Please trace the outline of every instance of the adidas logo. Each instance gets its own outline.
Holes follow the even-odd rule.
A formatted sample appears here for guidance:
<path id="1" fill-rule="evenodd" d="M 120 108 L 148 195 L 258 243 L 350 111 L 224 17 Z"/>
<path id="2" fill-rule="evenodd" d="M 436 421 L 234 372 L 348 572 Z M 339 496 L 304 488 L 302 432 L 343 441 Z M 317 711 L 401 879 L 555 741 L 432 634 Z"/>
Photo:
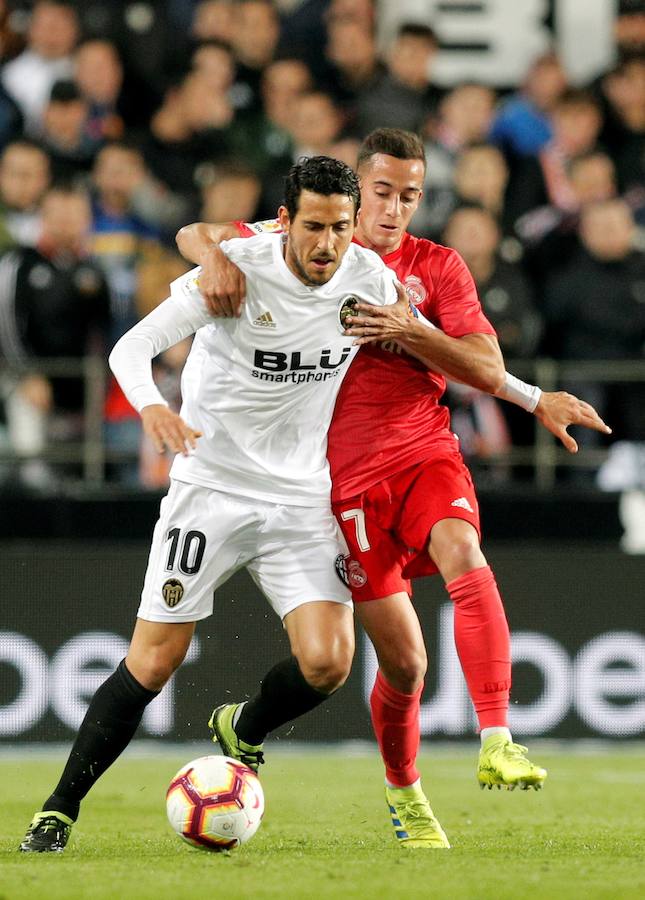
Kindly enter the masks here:
<path id="1" fill-rule="evenodd" d="M 465 509 L 473 514 L 474 510 L 466 497 L 461 497 L 451 502 L 451 507 L 459 507 Z"/>
<path id="2" fill-rule="evenodd" d="M 254 320 L 252 324 L 257 327 L 270 328 L 276 328 L 277 326 L 272 317 L 270 312 L 263 313 Z"/>

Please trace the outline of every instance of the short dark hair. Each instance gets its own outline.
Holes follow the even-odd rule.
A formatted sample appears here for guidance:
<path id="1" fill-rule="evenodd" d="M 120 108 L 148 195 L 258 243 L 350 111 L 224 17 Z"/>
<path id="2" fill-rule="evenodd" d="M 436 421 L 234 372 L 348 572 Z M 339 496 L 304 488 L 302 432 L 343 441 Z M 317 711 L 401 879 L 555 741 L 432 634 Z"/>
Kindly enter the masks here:
<path id="1" fill-rule="evenodd" d="M 426 163 L 426 156 L 423 142 L 417 134 L 400 129 L 383 127 L 372 131 L 363 141 L 358 152 L 357 165 L 358 169 L 374 155 L 380 153 L 404 160 L 418 160 L 422 161 L 425 169 Z"/>
<path id="2" fill-rule="evenodd" d="M 558 109 L 569 107 L 577 107 L 584 106 L 595 110 L 601 114 L 601 107 L 599 102 L 592 92 L 583 88 L 569 87 L 563 91 L 555 103 L 555 107 Z"/>
<path id="3" fill-rule="evenodd" d="M 360 187 L 357 175 L 349 166 L 338 160 L 324 156 L 318 156 L 307 158 L 301 158 L 291 169 L 285 181 L 285 203 L 290 219 L 294 219 L 298 210 L 300 194 L 304 189 L 325 196 L 336 194 L 345 195 L 351 197 L 354 203 L 355 214 L 360 207 Z"/>
<path id="4" fill-rule="evenodd" d="M 434 30 L 428 25 L 416 22 L 406 22 L 400 25 L 397 34 L 397 38 L 406 37 L 411 37 L 424 40 L 430 45 L 435 47 L 438 46 L 438 39 Z"/>

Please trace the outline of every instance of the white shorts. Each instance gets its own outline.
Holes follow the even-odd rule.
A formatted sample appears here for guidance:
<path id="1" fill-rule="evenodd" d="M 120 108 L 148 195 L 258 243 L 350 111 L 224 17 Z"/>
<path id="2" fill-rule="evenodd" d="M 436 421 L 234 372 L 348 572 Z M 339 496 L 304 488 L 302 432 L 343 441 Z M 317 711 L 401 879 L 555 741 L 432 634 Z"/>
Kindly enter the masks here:
<path id="1" fill-rule="evenodd" d="M 168 494 L 161 502 L 160 517 L 155 527 L 138 615 L 143 620 L 163 622 L 193 622 L 213 614 L 213 592 L 238 570 L 245 567 L 281 619 L 298 606 L 311 602 L 325 600 L 351 605 L 350 593 L 336 572 L 337 559 L 348 552 L 331 509 L 326 507 L 293 507 L 243 498 L 195 485 L 172 480 Z"/>

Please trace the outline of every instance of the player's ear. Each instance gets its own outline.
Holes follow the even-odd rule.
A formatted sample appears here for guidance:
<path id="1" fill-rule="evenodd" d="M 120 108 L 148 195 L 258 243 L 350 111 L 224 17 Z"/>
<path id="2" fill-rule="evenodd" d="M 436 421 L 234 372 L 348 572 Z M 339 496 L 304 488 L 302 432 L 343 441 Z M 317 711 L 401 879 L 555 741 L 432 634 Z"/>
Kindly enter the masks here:
<path id="1" fill-rule="evenodd" d="M 279 207 L 278 214 L 278 219 L 280 223 L 282 230 L 284 233 L 288 232 L 290 223 L 290 218 L 289 213 L 286 207 L 283 205 Z"/>

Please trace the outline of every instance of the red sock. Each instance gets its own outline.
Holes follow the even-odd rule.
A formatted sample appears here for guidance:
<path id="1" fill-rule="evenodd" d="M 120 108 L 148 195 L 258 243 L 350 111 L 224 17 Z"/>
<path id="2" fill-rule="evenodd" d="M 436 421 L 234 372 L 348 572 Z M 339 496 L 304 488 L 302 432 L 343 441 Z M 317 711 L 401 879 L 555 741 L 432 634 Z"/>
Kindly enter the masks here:
<path id="1" fill-rule="evenodd" d="M 424 685 L 412 694 L 401 693 L 390 685 L 379 669 L 370 698 L 371 715 L 374 730 L 385 766 L 387 780 L 390 784 L 403 787 L 412 784 L 420 777 L 416 764 L 420 738 L 419 717 L 420 698 Z"/>
<path id="2" fill-rule="evenodd" d="M 486 566 L 469 572 L 445 585 L 454 604 L 454 629 L 455 643 L 470 695 L 477 714 L 480 729 L 497 726 L 507 726 L 507 721 L 511 680 L 510 637 L 503 605 L 495 579 L 490 567 Z"/>

